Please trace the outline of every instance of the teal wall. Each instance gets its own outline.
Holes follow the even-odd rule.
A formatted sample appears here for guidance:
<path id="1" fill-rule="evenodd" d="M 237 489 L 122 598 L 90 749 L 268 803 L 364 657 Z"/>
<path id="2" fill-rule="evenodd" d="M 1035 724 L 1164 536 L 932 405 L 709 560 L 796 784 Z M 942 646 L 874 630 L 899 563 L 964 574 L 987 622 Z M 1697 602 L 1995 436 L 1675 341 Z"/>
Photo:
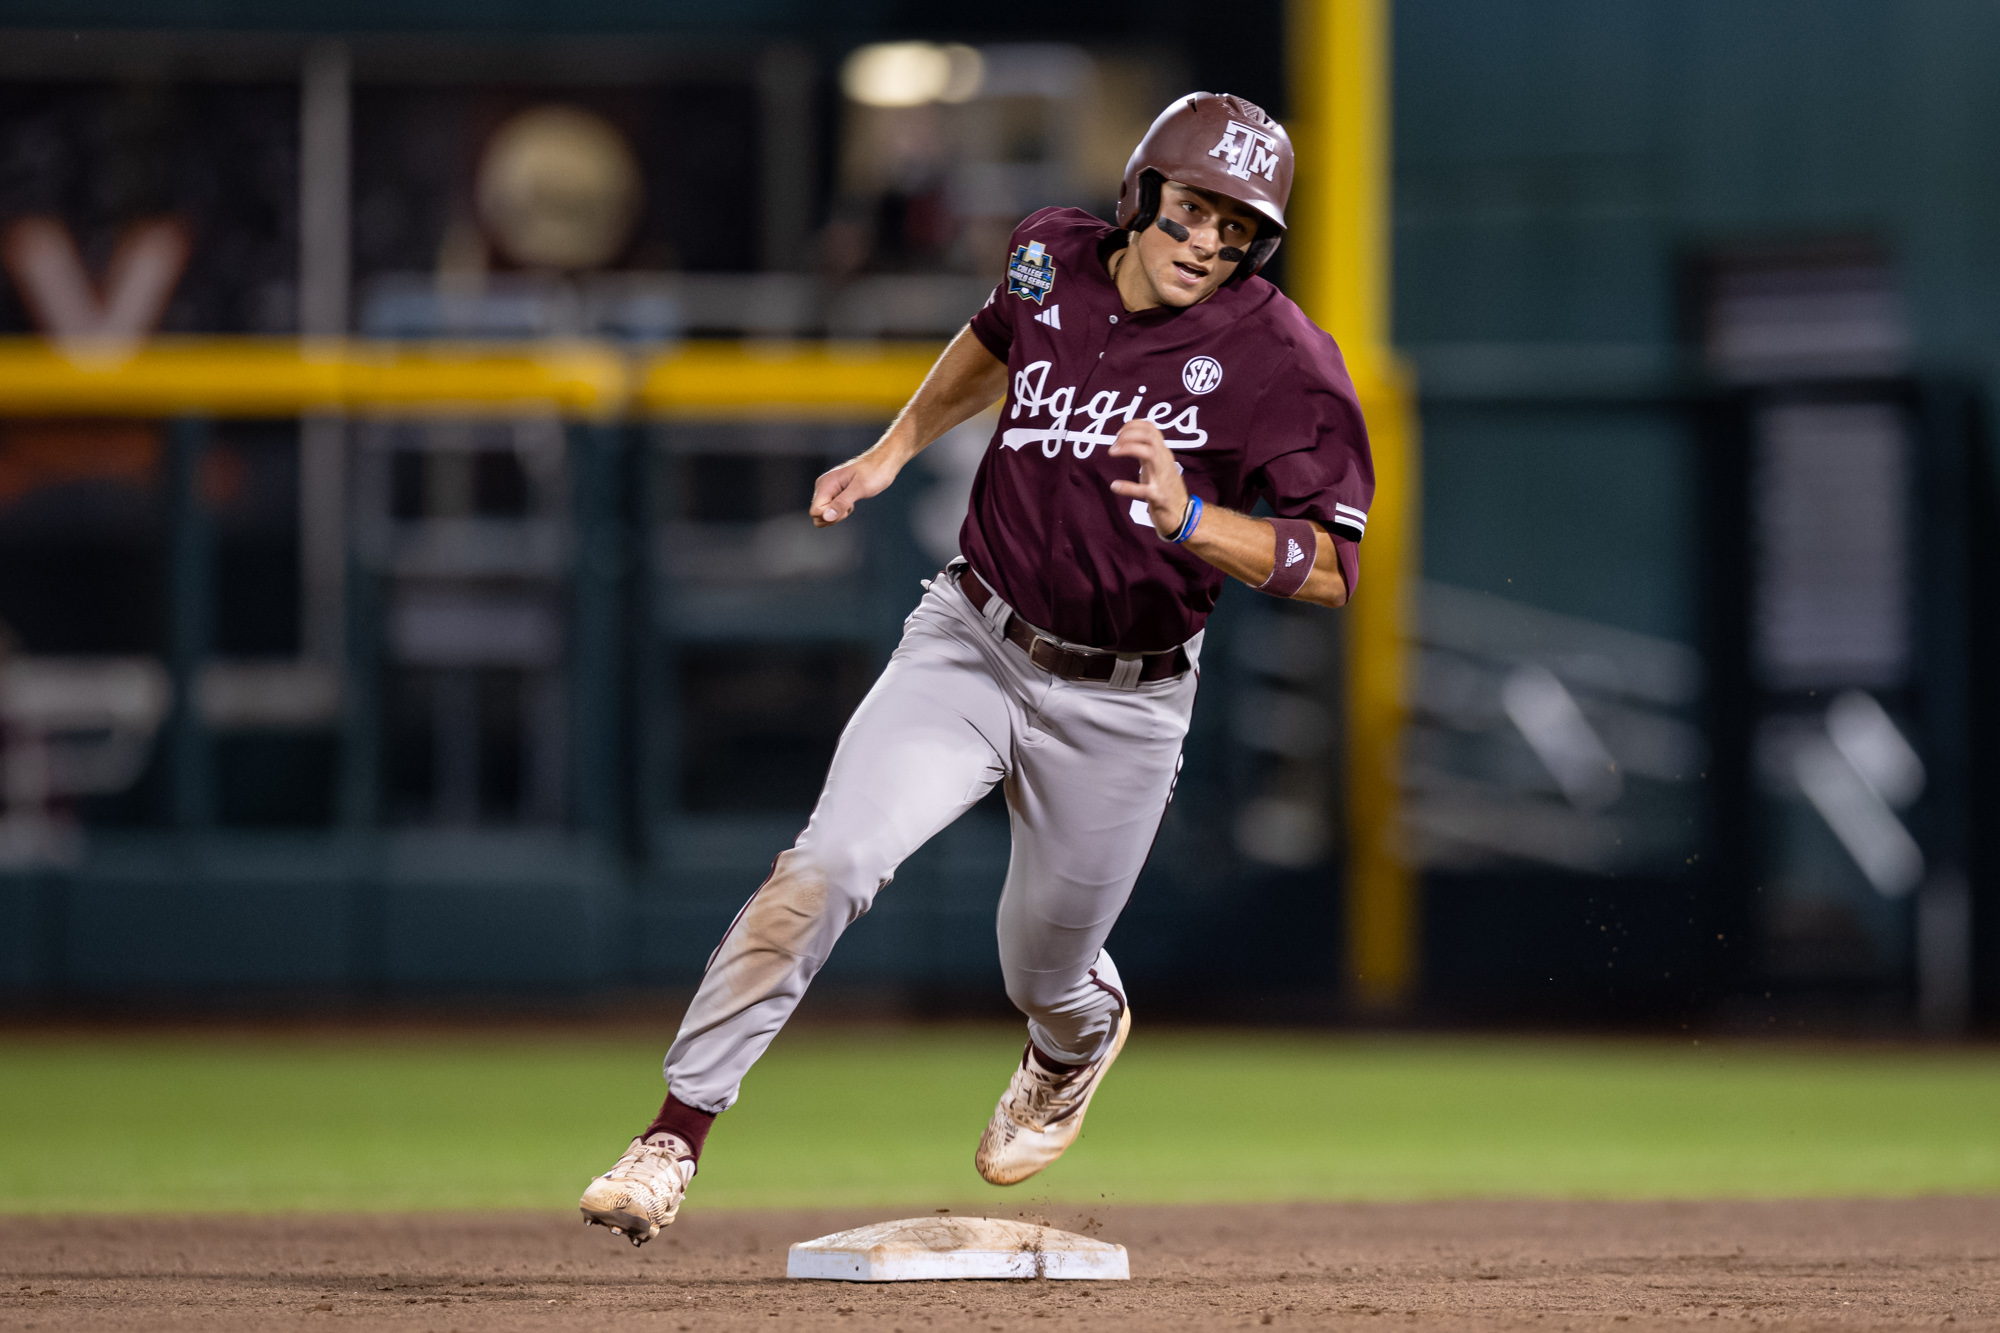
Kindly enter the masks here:
<path id="1" fill-rule="evenodd" d="M 1676 266 L 1688 250 L 1719 243 L 1841 233 L 1880 237 L 1898 264 L 1909 300 L 1919 369 L 2000 385 L 2000 7 L 1982 0 L 1515 0 L 1403 0 L 1395 6 L 1395 337 L 1418 364 L 1426 410 L 1425 562 L 1430 576 L 1677 638 L 1690 633 L 1692 449 L 1664 413 L 1644 424 L 1625 409 L 1591 412 L 1590 401 L 1654 396 L 1686 382 L 1677 329 Z M 1497 405 L 1541 394 L 1573 404 L 1559 422 Z"/>
<path id="2" fill-rule="evenodd" d="M 1479 406 L 1435 401 L 1426 410 L 1425 577 L 1688 644 L 1695 640 L 1697 610 L 1691 579 L 1695 479 L 1685 428 L 1673 418 L 1642 409 Z"/>
<path id="3" fill-rule="evenodd" d="M 1396 335 L 1410 345 L 1487 340 L 1661 342 L 1673 338 L 1672 260 L 1677 245 L 1804 231 L 1870 230 L 1886 238 L 1905 267 L 1922 351 L 1954 367 L 1991 361 L 2000 321 L 1995 245 L 2000 225 L 2000 7 L 1978 0 L 1756 0 L 1561 0 L 1491 5 L 1468 0 L 1405 0 L 1396 6 Z"/>

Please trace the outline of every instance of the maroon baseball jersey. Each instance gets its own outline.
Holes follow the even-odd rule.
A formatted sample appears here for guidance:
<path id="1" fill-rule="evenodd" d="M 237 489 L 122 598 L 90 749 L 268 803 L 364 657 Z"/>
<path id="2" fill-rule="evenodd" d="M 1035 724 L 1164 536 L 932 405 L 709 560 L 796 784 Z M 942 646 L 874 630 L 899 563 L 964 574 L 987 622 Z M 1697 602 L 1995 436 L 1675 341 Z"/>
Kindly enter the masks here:
<path id="1" fill-rule="evenodd" d="M 1110 457 L 1109 447 L 1125 423 L 1139 418 L 1157 423 L 1181 467 L 1188 489 L 1208 503 L 1246 511 L 1262 498 L 1278 516 L 1312 520 L 1330 532 L 1350 591 L 1375 483 L 1362 415 L 1338 348 L 1288 298 L 1261 277 L 1223 288 L 1193 308 L 1126 312 L 1104 261 L 1121 243 L 1119 231 L 1080 209 L 1047 209 L 1030 216 L 1014 233 L 1006 276 L 970 326 L 983 345 L 1009 367 L 1009 386 L 998 428 L 977 472 L 959 544 L 962 554 L 1026 621 L 1070 641 L 1118 651 L 1159 651 L 1184 642 L 1202 628 L 1226 578 L 1218 569 L 1157 535 L 1143 502 L 1121 498 L 1108 487 L 1113 478 L 1138 479 L 1135 462 Z"/>

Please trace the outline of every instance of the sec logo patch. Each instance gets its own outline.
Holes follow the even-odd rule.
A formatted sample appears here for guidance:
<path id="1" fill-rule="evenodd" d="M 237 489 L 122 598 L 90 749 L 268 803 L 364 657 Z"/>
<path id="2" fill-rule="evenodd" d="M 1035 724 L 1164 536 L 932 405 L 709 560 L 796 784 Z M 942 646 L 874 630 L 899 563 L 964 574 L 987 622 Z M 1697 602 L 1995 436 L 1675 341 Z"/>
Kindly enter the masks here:
<path id="1" fill-rule="evenodd" d="M 1222 382 L 1223 371 L 1218 361 L 1206 355 L 1192 358 L 1185 365 L 1182 377 L 1184 385 L 1189 392 L 1199 395 L 1211 392 Z"/>

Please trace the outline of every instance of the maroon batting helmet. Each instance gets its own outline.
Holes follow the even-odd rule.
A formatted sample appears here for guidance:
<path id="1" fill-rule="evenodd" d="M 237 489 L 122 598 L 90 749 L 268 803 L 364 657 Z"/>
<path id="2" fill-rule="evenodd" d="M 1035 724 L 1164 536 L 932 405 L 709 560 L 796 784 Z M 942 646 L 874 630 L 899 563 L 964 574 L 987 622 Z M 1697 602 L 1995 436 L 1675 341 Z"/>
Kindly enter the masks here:
<path id="1" fill-rule="evenodd" d="M 1260 108 L 1240 97 L 1196 92 L 1177 99 L 1158 116 L 1127 162 L 1116 217 L 1121 227 L 1140 232 L 1158 220 L 1162 182 L 1171 180 L 1232 198 L 1253 209 L 1263 219 L 1247 254 L 1226 246 L 1222 258 L 1235 258 L 1238 266 L 1230 281 L 1245 280 L 1263 266 L 1280 244 L 1285 231 L 1285 211 L 1293 176 L 1293 151 L 1286 131 Z"/>

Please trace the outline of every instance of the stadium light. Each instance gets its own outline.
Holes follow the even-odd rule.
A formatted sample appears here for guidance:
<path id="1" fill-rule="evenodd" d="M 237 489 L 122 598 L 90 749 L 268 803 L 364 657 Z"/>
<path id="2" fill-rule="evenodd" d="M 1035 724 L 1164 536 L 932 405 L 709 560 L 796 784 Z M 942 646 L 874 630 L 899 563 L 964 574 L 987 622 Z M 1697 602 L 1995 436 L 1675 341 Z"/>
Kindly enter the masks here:
<path id="1" fill-rule="evenodd" d="M 984 60 L 977 50 L 967 45 L 918 42 L 877 43 L 855 49 L 843 64 L 842 85 L 848 97 L 859 104 L 878 107 L 913 107 L 933 102 L 962 103 L 978 95 L 984 81 Z"/>

